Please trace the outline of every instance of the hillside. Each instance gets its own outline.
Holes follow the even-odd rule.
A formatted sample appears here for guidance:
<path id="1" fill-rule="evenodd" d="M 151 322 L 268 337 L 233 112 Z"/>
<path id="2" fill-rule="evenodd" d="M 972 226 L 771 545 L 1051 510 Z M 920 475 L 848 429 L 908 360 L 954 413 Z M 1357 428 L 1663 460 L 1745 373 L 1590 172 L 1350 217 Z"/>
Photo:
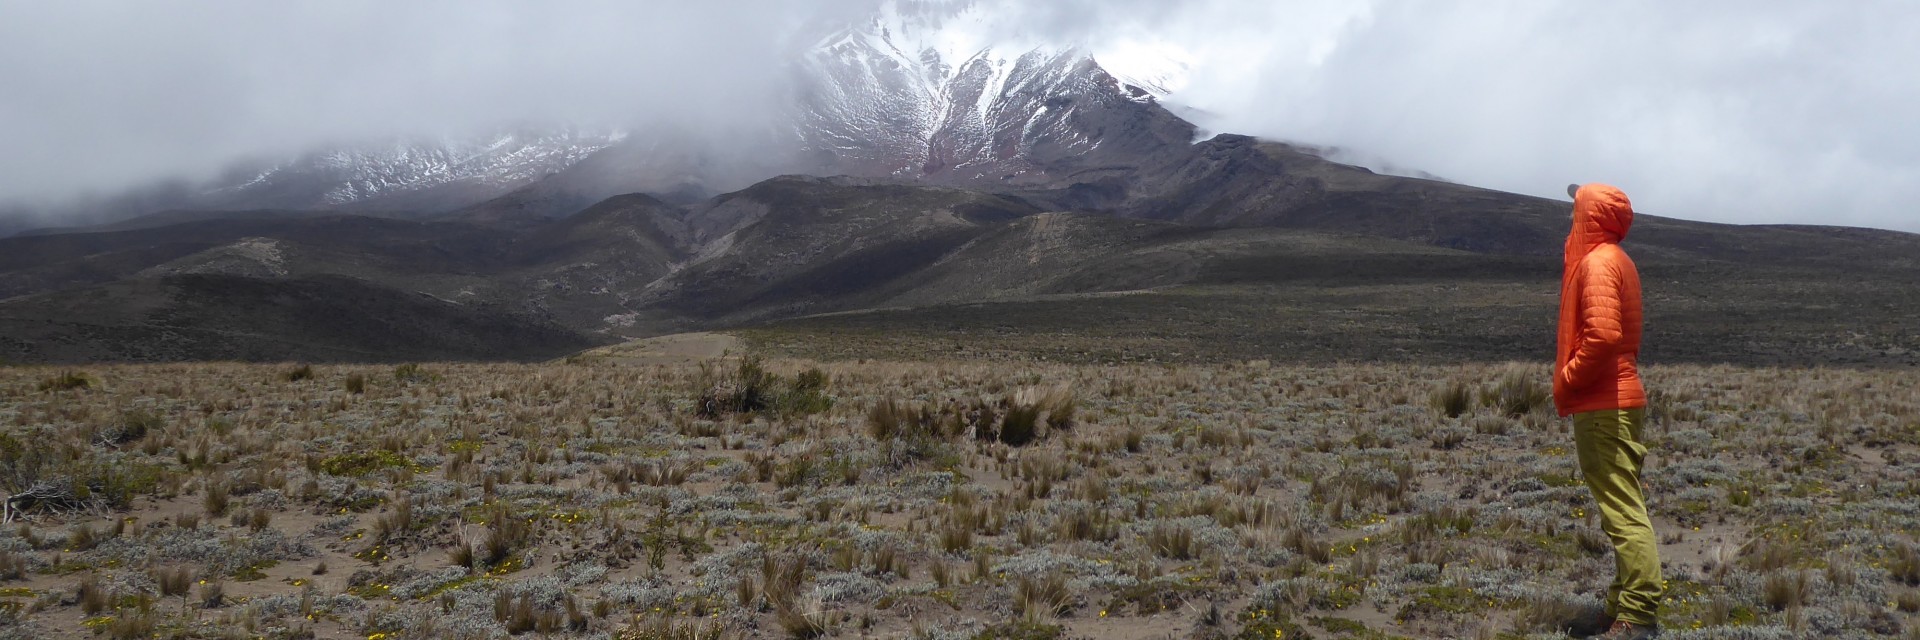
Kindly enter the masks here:
<path id="1" fill-rule="evenodd" d="M 918 349 L 930 344 L 1092 361 L 1160 359 L 1401 360 L 1448 362 L 1534 358 L 1549 351 L 1564 204 L 1435 181 L 1377 175 L 1285 147 L 1227 139 L 1195 145 L 1196 153 L 1254 154 L 1250 165 L 1229 164 L 1216 170 L 1279 172 L 1266 182 L 1234 177 L 1251 191 L 1175 190 L 1208 196 L 1186 208 L 1053 211 L 1031 190 L 993 192 L 892 180 L 787 176 L 683 206 L 638 194 L 609 199 L 566 218 L 514 222 L 261 214 L 186 221 L 147 228 L 0 238 L 0 318 L 22 327 L 53 318 L 97 318 L 14 333 L 0 357 L 21 361 L 89 359 L 370 359 L 555 357 L 581 345 L 691 330 L 733 327 L 786 336 L 819 336 L 821 347 L 794 347 L 807 356 L 833 356 L 832 349 Z M 1904 366 L 1920 364 L 1920 340 L 1905 321 L 1920 311 L 1918 240 L 1909 234 L 1856 229 L 1711 225 L 1643 214 L 1628 242 L 1648 282 L 1650 362 Z M 495 344 L 423 339 L 402 350 L 355 329 L 329 335 L 291 313 L 248 316 L 259 300 L 245 295 L 208 295 L 177 283 L 187 275 L 217 276 L 266 298 L 274 286 L 308 287 L 319 278 L 385 300 L 442 299 L 454 308 L 331 305 L 317 316 L 362 327 L 384 326 L 411 312 L 478 318 L 503 323 Z M 241 349 L 170 336 L 223 306 L 275 340 Z M 114 296 L 190 301 L 207 315 L 108 313 L 91 305 Z M 1293 197 L 1285 208 L 1259 193 Z M 1249 193 L 1244 203 L 1217 193 Z"/>
<path id="2" fill-rule="evenodd" d="M 184 274 L 127 280 L 0 302 L 0 350 L 7 360 L 53 363 L 206 360 L 271 361 L 297 360 L 314 361 L 535 360 L 593 345 L 592 341 L 572 331 L 502 309 L 456 303 L 416 293 L 407 293 L 342 276 L 307 276 L 269 279 L 221 274 Z"/>

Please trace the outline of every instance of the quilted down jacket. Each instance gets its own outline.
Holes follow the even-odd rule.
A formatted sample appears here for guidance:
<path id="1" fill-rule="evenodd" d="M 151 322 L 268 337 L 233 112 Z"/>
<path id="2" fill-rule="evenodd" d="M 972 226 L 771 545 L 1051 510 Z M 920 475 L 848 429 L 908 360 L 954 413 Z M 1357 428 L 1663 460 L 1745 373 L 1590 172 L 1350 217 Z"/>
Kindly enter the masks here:
<path id="1" fill-rule="evenodd" d="M 1575 192 L 1571 231 L 1566 241 L 1553 392 L 1557 410 L 1561 417 L 1589 411 L 1645 407 L 1647 398 L 1636 365 L 1642 337 L 1641 285 L 1635 265 L 1619 245 L 1630 229 L 1634 214 L 1626 194 L 1614 187 L 1602 184 L 1586 184 Z"/>

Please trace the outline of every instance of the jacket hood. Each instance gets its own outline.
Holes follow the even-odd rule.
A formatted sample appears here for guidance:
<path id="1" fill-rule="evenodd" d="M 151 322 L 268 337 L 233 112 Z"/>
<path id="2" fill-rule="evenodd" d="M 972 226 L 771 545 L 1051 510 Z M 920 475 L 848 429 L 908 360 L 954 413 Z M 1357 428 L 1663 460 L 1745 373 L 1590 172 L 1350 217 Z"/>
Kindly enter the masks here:
<path id="1" fill-rule="evenodd" d="M 1581 186 L 1575 194 L 1571 229 L 1565 248 L 1565 264 L 1569 269 L 1600 244 L 1617 244 L 1628 234 L 1634 216 L 1629 199 L 1620 189 L 1609 185 L 1594 183 Z"/>

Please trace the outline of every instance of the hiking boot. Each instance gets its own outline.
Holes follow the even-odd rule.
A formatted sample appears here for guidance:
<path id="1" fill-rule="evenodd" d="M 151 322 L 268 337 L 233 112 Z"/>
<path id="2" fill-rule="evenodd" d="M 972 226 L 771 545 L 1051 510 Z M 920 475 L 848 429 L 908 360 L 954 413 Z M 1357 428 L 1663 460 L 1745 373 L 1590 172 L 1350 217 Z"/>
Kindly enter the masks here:
<path id="1" fill-rule="evenodd" d="M 1649 640 L 1655 638 L 1660 634 L 1657 626 L 1643 626 L 1634 624 L 1624 620 L 1616 619 L 1607 632 L 1599 635 L 1591 636 L 1591 638 L 1601 640 Z"/>
<path id="2" fill-rule="evenodd" d="M 1566 622 L 1565 627 L 1568 636 L 1575 638 L 1584 638 L 1595 637 L 1607 631 L 1617 618 L 1616 614 L 1604 610 L 1596 605 L 1579 613 Z"/>

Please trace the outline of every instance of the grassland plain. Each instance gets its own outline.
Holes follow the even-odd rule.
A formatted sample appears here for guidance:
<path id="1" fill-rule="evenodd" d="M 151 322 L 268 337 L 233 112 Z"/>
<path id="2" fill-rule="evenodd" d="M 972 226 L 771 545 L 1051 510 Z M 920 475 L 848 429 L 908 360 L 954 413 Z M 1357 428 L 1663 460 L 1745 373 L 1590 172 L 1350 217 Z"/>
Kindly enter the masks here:
<path id="1" fill-rule="evenodd" d="M 1612 559 L 1574 465 L 1570 434 L 1545 401 L 1545 367 L 1530 365 L 1063 364 L 1030 360 L 905 362 L 720 359 L 679 361 L 590 353 L 562 363 L 327 366 L 204 364 L 0 368 L 0 489 L 9 493 L 8 525 L 0 533 L 0 637 L 637 638 L 1302 638 L 1553 637 L 1595 608 Z M 1661 618 L 1671 638 L 1920 637 L 1920 381 L 1908 370 L 1783 369 L 1680 365 L 1651 367 L 1648 483 L 1669 584 Z"/>

